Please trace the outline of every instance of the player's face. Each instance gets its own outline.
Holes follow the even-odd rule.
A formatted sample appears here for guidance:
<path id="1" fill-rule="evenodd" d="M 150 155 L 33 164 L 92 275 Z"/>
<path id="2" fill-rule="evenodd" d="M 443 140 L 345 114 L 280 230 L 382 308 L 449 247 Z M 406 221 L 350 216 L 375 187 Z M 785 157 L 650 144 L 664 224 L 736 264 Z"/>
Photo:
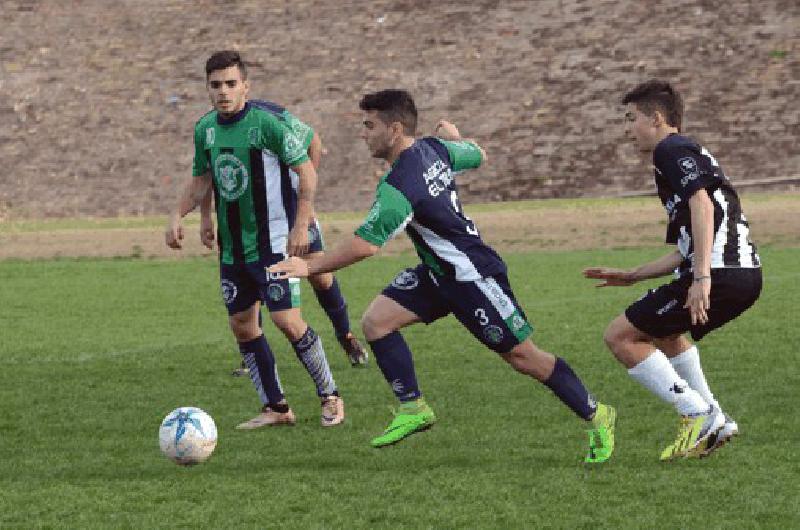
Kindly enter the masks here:
<path id="1" fill-rule="evenodd" d="M 241 72 L 236 65 L 224 69 L 212 71 L 208 76 L 207 87 L 210 99 L 213 106 L 221 115 L 226 116 L 232 115 L 238 112 L 244 107 L 249 89 L 249 83 L 242 79 Z"/>
<path id="2" fill-rule="evenodd" d="M 625 116 L 625 134 L 628 139 L 634 142 L 638 151 L 645 153 L 651 153 L 657 143 L 657 130 L 655 117 L 643 114 L 635 104 L 628 104 Z"/>
<path id="3" fill-rule="evenodd" d="M 361 134 L 361 138 L 365 140 L 368 148 L 373 157 L 382 159 L 386 159 L 389 157 L 393 143 L 393 136 L 391 128 L 386 123 L 382 121 L 377 111 L 372 110 L 363 112 L 363 128 Z"/>

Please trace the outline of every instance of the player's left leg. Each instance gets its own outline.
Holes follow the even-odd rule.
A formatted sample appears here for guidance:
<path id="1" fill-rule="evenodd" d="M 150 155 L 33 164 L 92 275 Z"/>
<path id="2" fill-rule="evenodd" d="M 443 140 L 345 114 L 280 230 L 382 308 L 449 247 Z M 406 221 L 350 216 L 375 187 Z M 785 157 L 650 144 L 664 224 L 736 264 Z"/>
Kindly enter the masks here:
<path id="1" fill-rule="evenodd" d="M 352 367 L 365 367 L 368 362 L 368 354 L 366 350 L 351 330 L 347 306 L 334 273 L 323 273 L 317 275 L 313 275 L 308 278 L 312 286 L 317 299 L 320 305 L 326 313 L 333 326 L 337 340 L 346 354 Z M 311 257 L 324 254 L 320 252 L 307 256 Z"/>
<path id="2" fill-rule="evenodd" d="M 344 405 L 334 379 L 320 338 L 316 333 L 303 319 L 299 307 L 282 310 L 271 311 L 270 315 L 272 320 L 289 340 L 296 353 L 315 385 L 317 394 L 321 401 L 321 425 L 327 427 L 338 425 L 344 421 Z"/>
<path id="3" fill-rule="evenodd" d="M 500 274 L 493 277 L 479 279 L 473 282 L 460 282 L 456 284 L 442 280 L 440 286 L 448 300 L 455 316 L 478 340 L 497 353 L 517 371 L 531 377 L 544 384 L 581 419 L 594 422 L 590 440 L 590 452 L 587 462 L 603 462 L 609 458 L 613 450 L 615 412 L 613 408 L 597 403 L 565 360 L 537 347 L 530 338 L 534 330 L 515 298 L 505 274 Z"/>
<path id="4" fill-rule="evenodd" d="M 314 383 L 321 402 L 321 424 L 326 427 L 337 425 L 344 421 L 344 406 L 330 368 L 321 339 L 316 333 L 304 320 L 300 311 L 301 299 L 299 279 L 276 278 L 266 272 L 266 268 L 282 259 L 283 255 L 275 255 L 259 263 L 261 296 L 270 313 L 272 321 L 291 343 L 298 357 Z"/>
<path id="5" fill-rule="evenodd" d="M 333 273 L 323 273 L 316 275 L 312 275 L 308 279 L 314 290 L 317 299 L 333 326 L 337 340 L 347 355 L 352 367 L 366 367 L 368 360 L 368 355 L 366 350 L 351 330 L 347 305 L 339 287 L 338 281 Z M 318 220 L 314 219 L 310 224 L 308 232 L 309 244 L 309 252 L 303 257 L 310 259 L 324 254 L 324 242 L 321 227 Z"/>
<path id="6" fill-rule="evenodd" d="M 537 347 L 529 337 L 508 352 L 499 355 L 516 370 L 537 380 L 546 386 L 569 408 L 580 418 L 592 424 L 588 431 L 589 439 L 589 449 L 585 461 L 589 463 L 599 463 L 607 461 L 613 453 L 616 416 L 616 410 L 609 405 L 596 401 L 589 392 L 582 381 L 571 368 L 565 359 L 556 356 Z"/>

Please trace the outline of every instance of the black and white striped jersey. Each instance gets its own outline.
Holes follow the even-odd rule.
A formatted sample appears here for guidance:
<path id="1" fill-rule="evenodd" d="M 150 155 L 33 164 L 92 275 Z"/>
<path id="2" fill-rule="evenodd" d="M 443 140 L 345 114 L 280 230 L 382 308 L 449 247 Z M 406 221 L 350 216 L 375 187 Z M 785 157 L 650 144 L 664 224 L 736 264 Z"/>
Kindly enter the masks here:
<path id="1" fill-rule="evenodd" d="M 693 250 L 691 215 L 688 202 L 690 197 L 700 189 L 705 189 L 714 205 L 714 232 L 711 254 L 711 268 L 760 268 L 760 259 L 755 246 L 749 236 L 749 226 L 744 214 L 737 194 L 714 157 L 703 147 L 688 137 L 677 134 L 671 134 L 657 145 L 653 154 L 657 191 L 669 217 L 666 238 L 667 243 L 676 245 L 684 258 L 679 270 L 681 274 L 692 270 Z"/>

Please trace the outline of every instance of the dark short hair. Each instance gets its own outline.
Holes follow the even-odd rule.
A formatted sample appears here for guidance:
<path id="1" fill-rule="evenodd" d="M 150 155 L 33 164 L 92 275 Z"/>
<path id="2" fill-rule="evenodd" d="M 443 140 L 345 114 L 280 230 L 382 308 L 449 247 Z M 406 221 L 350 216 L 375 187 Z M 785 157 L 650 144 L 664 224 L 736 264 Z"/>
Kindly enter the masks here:
<path id="1" fill-rule="evenodd" d="M 407 91 L 399 89 L 388 89 L 364 95 L 359 104 L 360 109 L 366 111 L 377 111 L 382 121 L 388 124 L 394 122 L 399 122 L 403 125 L 405 134 L 410 135 L 414 135 L 416 131 L 418 113 L 412 97 Z"/>
<path id="2" fill-rule="evenodd" d="M 210 56 L 206 63 L 205 69 L 207 78 L 213 72 L 217 70 L 222 70 L 236 65 L 239 69 L 243 80 L 247 80 L 247 71 L 246 66 L 239 53 L 239 52 L 231 50 L 224 50 L 222 51 L 217 51 Z"/>
<path id="3" fill-rule="evenodd" d="M 623 104 L 633 103 L 645 114 L 651 116 L 657 111 L 662 112 L 668 125 L 675 127 L 680 131 L 681 127 L 684 107 L 681 95 L 669 82 L 653 79 L 640 84 L 625 94 L 622 100 Z"/>

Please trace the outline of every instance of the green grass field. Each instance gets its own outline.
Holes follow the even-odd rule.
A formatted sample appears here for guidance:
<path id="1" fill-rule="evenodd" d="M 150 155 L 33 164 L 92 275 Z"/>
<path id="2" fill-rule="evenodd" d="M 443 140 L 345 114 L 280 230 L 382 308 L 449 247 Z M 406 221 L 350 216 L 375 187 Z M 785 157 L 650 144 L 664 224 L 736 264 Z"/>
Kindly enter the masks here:
<path id="1" fill-rule="evenodd" d="M 764 248 L 765 288 L 759 303 L 748 314 L 700 343 L 706 373 L 723 406 L 738 419 L 743 435 L 709 459 L 662 464 L 657 460 L 661 448 L 673 438 L 676 421 L 671 410 L 632 381 L 604 348 L 601 337 L 606 324 L 645 289 L 645 285 L 622 289 L 595 289 L 579 272 L 589 265 L 632 265 L 660 255 L 664 249 L 507 254 L 514 290 L 535 326 L 535 342 L 568 359 L 597 397 L 618 407 L 618 451 L 608 464 L 589 468 L 584 465 L 585 427 L 542 386 L 516 373 L 470 337 L 452 318 L 407 330 L 423 390 L 440 419 L 436 427 L 393 447 L 375 451 L 368 443 L 390 420 L 391 393 L 373 362 L 367 370 L 351 370 L 309 288 L 304 290 L 306 319 L 321 333 L 346 404 L 347 422 L 339 428 L 322 430 L 313 386 L 285 340 L 268 327 L 268 338 L 278 358 L 282 381 L 299 420 L 297 427 L 240 432 L 232 427 L 257 412 L 258 402 L 249 380 L 229 376 L 239 359 L 218 293 L 217 267 L 214 259 L 0 261 L 0 527 L 415 528 L 652 527 L 800 527 L 795 406 L 800 382 L 797 301 L 800 297 L 799 249 Z M 174 407 L 199 405 L 214 417 L 220 433 L 216 452 L 206 464 L 192 468 L 177 467 L 160 455 L 156 438 L 160 420 Z M 370 299 L 414 256 L 379 257 L 339 273 L 355 325 Z"/>

